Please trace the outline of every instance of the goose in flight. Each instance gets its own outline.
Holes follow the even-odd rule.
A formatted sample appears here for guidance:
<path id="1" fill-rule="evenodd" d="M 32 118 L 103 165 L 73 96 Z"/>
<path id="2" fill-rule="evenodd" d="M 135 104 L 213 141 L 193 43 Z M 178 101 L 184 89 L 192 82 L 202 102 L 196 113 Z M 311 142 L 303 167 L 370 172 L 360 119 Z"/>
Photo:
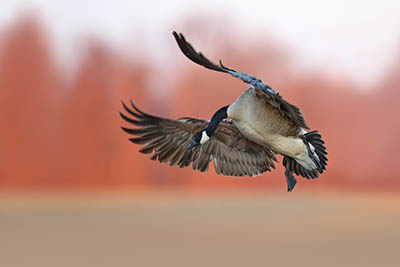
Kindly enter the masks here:
<path id="1" fill-rule="evenodd" d="M 137 127 L 131 128 L 121 127 L 125 132 L 135 137 L 128 139 L 136 144 L 144 145 L 139 151 L 145 154 L 152 154 L 151 159 L 167 163 L 171 166 L 177 166 L 181 168 L 191 165 L 193 169 L 203 172 L 208 171 L 209 164 L 212 160 L 216 173 L 228 176 L 256 176 L 275 168 L 274 163 L 277 159 L 276 154 L 283 155 L 283 162 L 287 184 L 287 191 L 291 192 L 297 182 L 293 174 L 299 175 L 308 179 L 317 177 L 326 169 L 327 159 L 327 154 L 321 135 L 316 131 L 307 132 L 308 128 L 300 109 L 284 100 L 277 92 L 257 78 L 247 74 L 238 72 L 223 65 L 221 61 L 216 65 L 205 57 L 201 52 L 197 52 L 190 43 L 186 41 L 183 35 L 173 32 L 176 41 L 183 54 L 192 61 L 208 69 L 229 74 L 251 85 L 231 104 L 220 108 L 212 117 L 210 121 L 187 117 L 175 120 L 150 115 L 140 110 L 130 100 L 130 107 L 122 102 L 125 113 L 120 112 L 121 117 L 127 122 Z"/>

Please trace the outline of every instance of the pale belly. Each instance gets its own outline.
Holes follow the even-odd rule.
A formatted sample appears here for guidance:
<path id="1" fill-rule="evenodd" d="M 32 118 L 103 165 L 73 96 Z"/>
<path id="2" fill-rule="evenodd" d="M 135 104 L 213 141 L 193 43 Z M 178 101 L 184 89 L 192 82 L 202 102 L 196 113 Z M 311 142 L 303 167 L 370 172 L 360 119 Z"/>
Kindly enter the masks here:
<path id="1" fill-rule="evenodd" d="M 275 134 L 270 134 L 263 132 L 251 127 L 249 124 L 243 123 L 233 120 L 234 125 L 236 126 L 245 137 L 260 145 L 268 147 L 274 152 L 279 154 L 288 156 L 295 159 L 302 166 L 307 169 L 314 169 L 317 167 L 315 165 L 308 155 L 308 151 L 302 139 L 298 137 L 287 137 Z"/>
<path id="2" fill-rule="evenodd" d="M 234 125 L 236 126 L 245 137 L 260 145 L 268 147 L 277 153 L 289 156 L 293 158 L 298 158 L 303 154 L 307 153 L 307 149 L 302 139 L 297 137 L 287 137 L 276 134 L 272 134 L 264 129 L 259 129 L 250 124 L 246 122 L 242 121 L 233 120 Z"/>

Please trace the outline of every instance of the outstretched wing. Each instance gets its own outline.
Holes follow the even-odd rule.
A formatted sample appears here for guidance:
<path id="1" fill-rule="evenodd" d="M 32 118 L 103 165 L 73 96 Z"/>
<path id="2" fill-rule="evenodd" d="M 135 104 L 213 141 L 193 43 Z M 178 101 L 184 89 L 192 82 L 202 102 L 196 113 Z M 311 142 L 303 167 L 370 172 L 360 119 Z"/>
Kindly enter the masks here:
<path id="1" fill-rule="evenodd" d="M 187 42 L 183 34 L 179 34 L 174 31 L 173 34 L 179 47 L 184 54 L 188 58 L 192 61 L 208 69 L 217 71 L 227 73 L 235 77 L 240 79 L 244 82 L 251 85 L 255 88 L 260 90 L 263 94 L 264 93 L 269 104 L 276 108 L 285 116 L 296 124 L 300 127 L 304 128 L 309 129 L 300 110 L 300 109 L 284 100 L 279 94 L 269 86 L 263 83 L 262 80 L 248 74 L 238 72 L 223 65 L 220 59 L 219 65 L 217 65 L 206 58 L 201 52 L 197 52 L 190 43 Z"/>
<path id="2" fill-rule="evenodd" d="M 129 117 L 120 112 L 122 119 L 138 127 L 134 129 L 122 127 L 125 132 L 135 137 L 129 139 L 136 144 L 145 145 L 139 151 L 144 154 L 148 154 L 152 153 L 151 160 L 169 163 L 170 166 L 187 167 L 191 164 L 193 169 L 203 172 L 208 171 L 210 161 L 214 162 L 215 173 L 230 176 L 256 176 L 275 167 L 273 161 L 276 161 L 276 155 L 269 149 L 261 146 L 245 138 L 236 128 L 231 122 L 221 122 L 214 134 L 209 141 L 188 151 L 187 149 L 195 133 L 207 127 L 208 122 L 204 120 L 189 118 L 184 118 L 177 120 L 166 119 L 150 115 L 141 111 L 131 102 L 132 109 L 122 103 L 125 110 L 131 116 Z"/>

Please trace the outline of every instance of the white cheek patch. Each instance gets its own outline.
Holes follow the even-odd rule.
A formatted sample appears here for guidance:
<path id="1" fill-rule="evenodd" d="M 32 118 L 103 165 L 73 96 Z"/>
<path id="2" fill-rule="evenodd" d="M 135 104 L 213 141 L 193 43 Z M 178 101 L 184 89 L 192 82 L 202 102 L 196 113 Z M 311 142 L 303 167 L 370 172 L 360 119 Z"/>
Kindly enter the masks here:
<path id="1" fill-rule="evenodd" d="M 211 138 L 207 135 L 206 131 L 203 131 L 202 134 L 201 141 L 200 139 L 200 144 L 203 144 L 209 140 Z"/>
<path id="2" fill-rule="evenodd" d="M 308 132 L 303 129 L 300 129 L 299 133 L 297 134 L 302 135 L 303 135 L 307 133 Z"/>

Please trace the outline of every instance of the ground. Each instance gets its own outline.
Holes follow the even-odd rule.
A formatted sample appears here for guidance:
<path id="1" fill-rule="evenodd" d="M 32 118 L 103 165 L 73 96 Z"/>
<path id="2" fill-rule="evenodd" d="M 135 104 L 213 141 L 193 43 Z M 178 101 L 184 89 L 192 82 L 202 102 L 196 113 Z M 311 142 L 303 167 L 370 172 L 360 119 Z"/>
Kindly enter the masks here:
<path id="1" fill-rule="evenodd" d="M 83 266 L 175 266 L 334 266 L 400 266 L 398 255 L 400 244 L 400 197 L 393 193 L 369 193 L 355 194 L 351 193 L 301 194 L 288 194 L 258 193 L 212 194 L 192 194 L 156 193 L 136 195 L 132 193 L 96 196 L 74 196 L 64 195 L 40 197 L 26 197 L 4 196 L 0 198 L 0 266 L 10 267 Z"/>

